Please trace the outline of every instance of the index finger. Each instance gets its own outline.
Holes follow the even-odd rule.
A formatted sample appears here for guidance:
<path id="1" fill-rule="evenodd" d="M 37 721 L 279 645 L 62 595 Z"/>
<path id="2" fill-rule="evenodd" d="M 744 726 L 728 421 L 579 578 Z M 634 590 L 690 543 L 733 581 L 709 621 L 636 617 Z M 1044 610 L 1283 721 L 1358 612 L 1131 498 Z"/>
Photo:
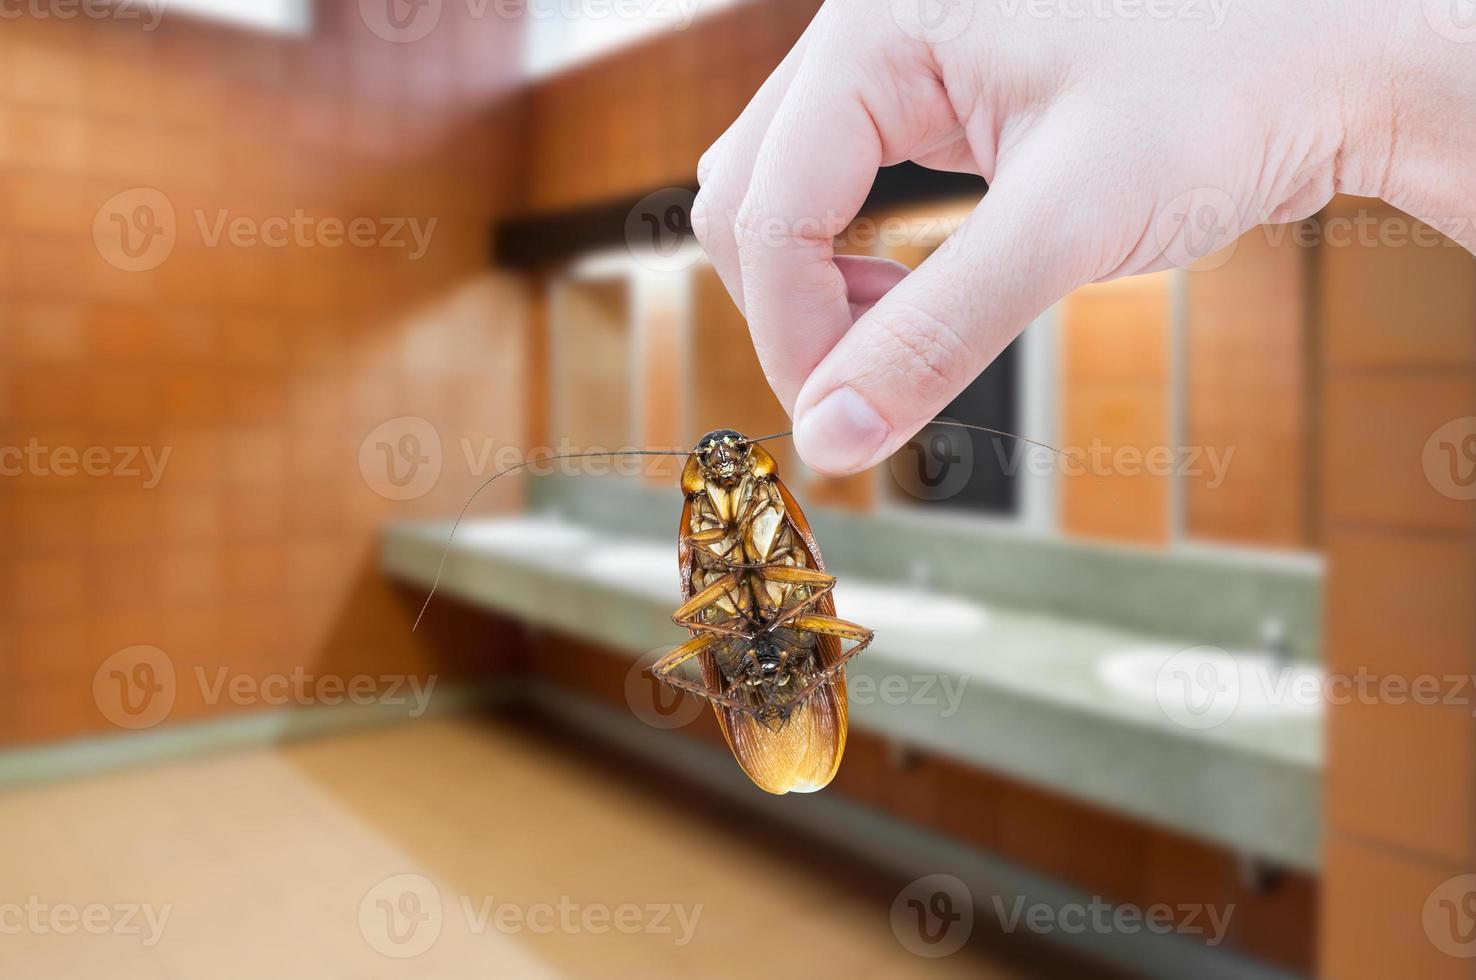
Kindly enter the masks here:
<path id="1" fill-rule="evenodd" d="M 850 88 L 833 65 L 817 65 L 818 45 L 812 45 L 789 91 L 775 115 L 759 149 L 749 186 L 734 223 L 742 272 L 744 304 L 755 347 L 768 380 L 786 409 L 792 412 L 795 399 L 806 378 L 853 322 L 844 277 L 835 263 L 833 240 L 855 217 L 867 197 L 881 162 L 881 140 L 859 93 Z"/>

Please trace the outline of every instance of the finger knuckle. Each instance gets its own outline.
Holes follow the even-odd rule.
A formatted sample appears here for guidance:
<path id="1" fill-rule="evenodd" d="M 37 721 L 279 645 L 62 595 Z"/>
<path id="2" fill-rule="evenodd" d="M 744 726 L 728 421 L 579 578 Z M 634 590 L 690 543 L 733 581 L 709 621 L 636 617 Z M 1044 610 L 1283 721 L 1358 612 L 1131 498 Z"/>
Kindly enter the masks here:
<path id="1" fill-rule="evenodd" d="M 692 230 L 699 243 L 706 249 L 711 249 L 716 241 L 717 223 L 721 220 L 720 210 L 715 201 L 715 192 L 705 187 L 696 194 L 691 207 L 691 218 Z"/>
<path id="2" fill-rule="evenodd" d="M 884 346 L 900 368 L 917 382 L 927 386 L 956 384 L 967 372 L 972 361 L 972 349 L 961 333 L 938 316 L 914 304 L 899 301 L 882 321 Z"/>

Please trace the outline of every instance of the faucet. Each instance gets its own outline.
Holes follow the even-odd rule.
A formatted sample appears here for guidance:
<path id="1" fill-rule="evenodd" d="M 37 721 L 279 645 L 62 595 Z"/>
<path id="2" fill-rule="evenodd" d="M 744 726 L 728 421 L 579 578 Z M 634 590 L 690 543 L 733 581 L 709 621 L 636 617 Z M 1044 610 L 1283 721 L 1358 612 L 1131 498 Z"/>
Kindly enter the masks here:
<path id="1" fill-rule="evenodd" d="M 908 583 L 919 591 L 930 591 L 933 586 L 933 577 L 930 565 L 924 560 L 919 558 L 910 562 L 908 566 Z"/>
<path id="2" fill-rule="evenodd" d="M 1260 626 L 1262 650 L 1271 657 L 1278 667 L 1286 666 L 1290 660 L 1290 646 L 1284 621 L 1280 616 L 1272 615 L 1263 619 Z"/>

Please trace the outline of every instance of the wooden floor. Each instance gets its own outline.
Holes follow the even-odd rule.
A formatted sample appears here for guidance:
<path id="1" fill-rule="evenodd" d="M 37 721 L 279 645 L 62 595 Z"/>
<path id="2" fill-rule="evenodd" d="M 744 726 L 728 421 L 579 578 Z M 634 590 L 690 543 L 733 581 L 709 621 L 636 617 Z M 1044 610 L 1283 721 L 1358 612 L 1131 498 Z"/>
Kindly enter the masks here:
<path id="1" fill-rule="evenodd" d="M 904 950 L 891 933 L 888 898 L 781 849 L 748 848 L 741 829 L 714 825 L 678 799 L 515 725 L 470 719 L 424 722 L 0 795 L 0 977 L 233 978 L 742 977 L 1021 977 L 1037 975 L 972 947 L 945 959 L 920 959 Z M 66 909 L 91 906 L 96 936 L 68 922 Z"/>

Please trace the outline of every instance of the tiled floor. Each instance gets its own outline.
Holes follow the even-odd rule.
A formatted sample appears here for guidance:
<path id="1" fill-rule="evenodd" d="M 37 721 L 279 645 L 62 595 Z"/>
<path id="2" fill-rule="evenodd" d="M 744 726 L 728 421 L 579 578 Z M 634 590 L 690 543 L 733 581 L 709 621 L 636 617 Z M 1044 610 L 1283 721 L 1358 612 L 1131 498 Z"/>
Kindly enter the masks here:
<path id="1" fill-rule="evenodd" d="M 238 978 L 796 976 L 800 977 L 1025 976 L 970 949 L 941 961 L 914 957 L 892 937 L 886 899 L 774 850 L 747 847 L 741 830 L 711 824 L 650 788 L 515 727 L 455 719 L 421 723 L 0 795 L 0 975 L 9 977 Z"/>

